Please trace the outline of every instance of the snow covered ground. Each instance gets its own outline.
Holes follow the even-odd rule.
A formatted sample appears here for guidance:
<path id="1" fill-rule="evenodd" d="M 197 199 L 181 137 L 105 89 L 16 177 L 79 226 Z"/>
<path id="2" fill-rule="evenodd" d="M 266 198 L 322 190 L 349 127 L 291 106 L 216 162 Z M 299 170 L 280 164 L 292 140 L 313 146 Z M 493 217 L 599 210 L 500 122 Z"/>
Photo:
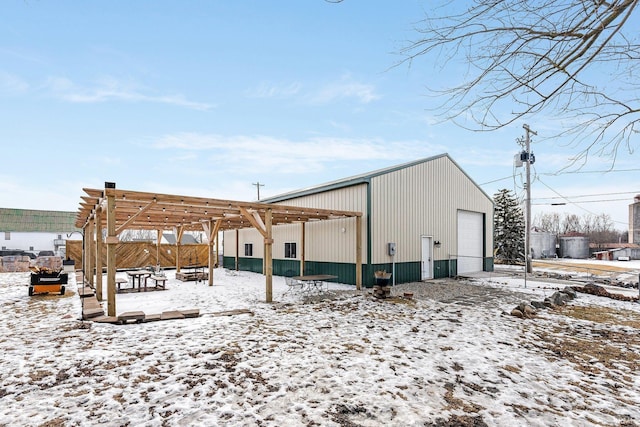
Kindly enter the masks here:
<path id="1" fill-rule="evenodd" d="M 449 425 L 498 426 L 640 426 L 640 338 L 640 304 L 581 294 L 565 308 L 541 311 L 535 319 L 524 320 L 505 314 L 521 301 L 545 298 L 561 285 L 524 280 L 496 273 L 464 283 L 440 281 L 418 285 L 457 290 L 452 298 L 405 300 L 401 298 L 379 301 L 349 286 L 333 284 L 329 297 L 308 302 L 297 296 L 282 296 L 286 289 L 283 278 L 274 278 L 274 303 L 266 304 L 263 275 L 217 269 L 214 273 L 215 285 L 177 281 L 170 270 L 166 291 L 117 295 L 117 312 L 141 310 L 150 315 L 167 310 L 200 308 L 199 318 L 117 326 L 78 321 L 82 303 L 76 294 L 27 296 L 28 273 L 0 273 L 0 352 L 0 426 L 141 426 L 445 426 Z M 218 317 L 215 313 L 246 308 L 252 313 Z M 75 278 L 71 277 L 68 289 L 75 291 Z M 637 295 L 637 289 L 619 291 Z"/>

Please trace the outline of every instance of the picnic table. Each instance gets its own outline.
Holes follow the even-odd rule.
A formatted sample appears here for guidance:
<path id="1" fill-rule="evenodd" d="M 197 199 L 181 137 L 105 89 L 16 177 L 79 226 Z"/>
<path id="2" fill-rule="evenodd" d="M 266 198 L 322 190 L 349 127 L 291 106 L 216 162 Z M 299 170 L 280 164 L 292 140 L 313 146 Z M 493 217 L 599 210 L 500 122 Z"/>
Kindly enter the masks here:
<path id="1" fill-rule="evenodd" d="M 151 271 L 147 270 L 132 270 L 127 272 L 127 276 L 131 277 L 131 284 L 135 290 L 136 284 L 136 280 L 138 283 L 138 291 L 142 286 L 142 281 L 144 280 L 146 288 L 147 282 L 147 277 L 151 276 Z"/>
<path id="2" fill-rule="evenodd" d="M 328 289 L 327 281 L 334 280 L 338 278 L 338 276 L 325 274 L 317 274 L 313 275 L 307 275 L 295 276 L 290 279 L 292 279 L 301 282 L 300 292 L 304 294 L 321 293 Z"/>

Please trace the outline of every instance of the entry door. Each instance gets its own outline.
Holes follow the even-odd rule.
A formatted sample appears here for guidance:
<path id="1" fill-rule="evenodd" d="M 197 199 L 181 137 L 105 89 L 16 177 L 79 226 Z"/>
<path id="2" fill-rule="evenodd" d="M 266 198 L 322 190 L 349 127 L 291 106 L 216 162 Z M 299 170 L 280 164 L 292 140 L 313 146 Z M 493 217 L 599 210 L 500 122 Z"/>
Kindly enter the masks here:
<path id="1" fill-rule="evenodd" d="M 432 266 L 433 263 L 432 258 L 432 237 L 423 236 L 421 237 L 422 245 L 421 243 L 422 249 L 421 272 L 421 280 L 433 279 Z"/>

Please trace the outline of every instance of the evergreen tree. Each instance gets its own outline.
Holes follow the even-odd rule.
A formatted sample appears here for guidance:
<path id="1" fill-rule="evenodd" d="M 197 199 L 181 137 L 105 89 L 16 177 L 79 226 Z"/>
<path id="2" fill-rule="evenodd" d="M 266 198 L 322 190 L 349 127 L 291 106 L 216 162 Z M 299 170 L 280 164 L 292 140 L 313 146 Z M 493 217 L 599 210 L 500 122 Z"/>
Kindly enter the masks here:
<path id="1" fill-rule="evenodd" d="M 510 190 L 503 189 L 498 191 L 494 196 L 495 209 L 494 212 L 494 243 L 495 247 L 494 254 L 496 260 L 508 263 L 515 263 L 524 262 L 525 258 L 525 224 L 524 215 L 515 196 Z"/>

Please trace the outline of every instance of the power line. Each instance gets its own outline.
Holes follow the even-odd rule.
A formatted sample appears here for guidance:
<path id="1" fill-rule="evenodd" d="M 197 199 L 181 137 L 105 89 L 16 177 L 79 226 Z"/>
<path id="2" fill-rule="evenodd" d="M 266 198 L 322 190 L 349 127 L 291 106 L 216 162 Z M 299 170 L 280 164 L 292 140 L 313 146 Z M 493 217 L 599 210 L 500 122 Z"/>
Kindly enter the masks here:
<path id="1" fill-rule="evenodd" d="M 577 198 L 589 197 L 604 196 L 608 196 L 628 194 L 639 194 L 640 192 L 638 191 L 635 191 L 631 192 L 623 192 L 605 193 L 601 193 L 582 195 L 565 196 L 551 197 L 542 197 L 533 199 L 533 200 L 542 199 L 554 199 Z M 618 200 L 626 200 L 624 199 L 615 199 Z"/>
<path id="2" fill-rule="evenodd" d="M 555 190 L 550 187 L 545 183 L 542 180 L 538 179 L 538 181 L 550 190 L 559 196 L 559 198 L 564 200 L 569 203 L 574 205 L 583 210 L 593 215 L 598 215 L 594 213 L 585 208 L 584 208 L 573 202 Z"/>
<path id="3" fill-rule="evenodd" d="M 574 204 L 597 203 L 607 202 L 622 201 L 629 200 L 626 198 L 621 198 L 619 199 L 613 199 L 591 200 L 573 202 L 569 202 L 573 204 Z M 532 203 L 532 205 L 547 205 L 550 203 Z M 539 199 L 534 199 L 537 200 L 543 200 L 546 198 L 541 198 Z M 557 198 L 547 198 L 550 199 L 557 199 L 560 197 L 555 197 Z"/>
<path id="4" fill-rule="evenodd" d="M 565 172 L 561 171 L 553 173 L 545 173 L 542 175 L 559 176 L 557 175 L 572 174 L 581 174 L 600 173 L 623 172 L 636 172 L 640 171 L 640 169 L 610 169 L 612 170 L 592 171 L 567 171 Z"/>
<path id="5" fill-rule="evenodd" d="M 556 172 L 552 172 L 542 173 L 536 174 L 543 176 L 556 176 L 568 174 L 581 174 L 602 173 L 625 172 L 636 172 L 640 171 L 640 169 L 620 169 L 616 170 L 591 171 L 578 171 Z M 514 176 L 509 176 L 500 178 L 479 184 L 481 186 L 486 185 L 505 180 L 512 179 Z"/>
<path id="6" fill-rule="evenodd" d="M 478 185 L 482 186 L 493 183 L 510 179 L 512 179 L 513 175 L 511 176 L 505 177 L 490 181 L 480 184 Z"/>
<path id="7" fill-rule="evenodd" d="M 548 186 L 548 185 L 538 178 L 538 181 L 550 190 L 559 196 L 558 198 L 563 199 L 568 203 L 573 205 L 579 208 L 592 215 L 597 216 L 595 213 L 579 205 L 584 203 L 588 203 L 588 201 L 580 202 L 573 202 L 555 190 Z M 619 221 L 612 221 L 615 223 L 621 224 L 628 225 L 627 223 Z M 627 200 L 625 199 L 619 199 L 622 200 Z M 620 194 L 624 194 L 626 193 L 622 193 Z"/>

